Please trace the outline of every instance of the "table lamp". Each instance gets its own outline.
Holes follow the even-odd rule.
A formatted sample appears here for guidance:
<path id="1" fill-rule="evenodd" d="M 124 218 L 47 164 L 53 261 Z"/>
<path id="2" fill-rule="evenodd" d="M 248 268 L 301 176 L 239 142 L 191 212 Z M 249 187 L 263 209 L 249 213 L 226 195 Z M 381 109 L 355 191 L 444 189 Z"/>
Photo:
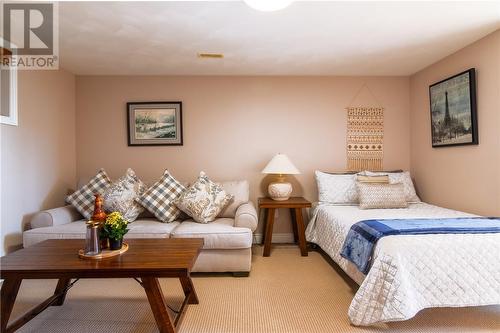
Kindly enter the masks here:
<path id="1" fill-rule="evenodd" d="M 267 174 L 274 174 L 278 175 L 277 181 L 270 183 L 268 187 L 268 192 L 271 199 L 278 201 L 283 201 L 288 200 L 292 191 L 292 187 L 291 183 L 285 181 L 284 175 L 291 174 L 300 174 L 300 172 L 293 164 L 288 157 L 284 154 L 278 153 L 280 154 L 275 155 L 262 171 L 262 173 Z"/>

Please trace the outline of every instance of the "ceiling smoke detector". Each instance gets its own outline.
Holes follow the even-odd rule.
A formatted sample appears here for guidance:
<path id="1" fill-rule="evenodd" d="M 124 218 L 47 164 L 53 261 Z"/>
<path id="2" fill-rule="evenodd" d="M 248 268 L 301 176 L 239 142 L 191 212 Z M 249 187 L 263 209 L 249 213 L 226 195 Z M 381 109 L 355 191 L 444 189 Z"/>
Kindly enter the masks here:
<path id="1" fill-rule="evenodd" d="M 201 58 L 218 59 L 220 59 L 224 57 L 224 55 L 220 53 L 198 53 L 198 57 Z"/>
<path id="2" fill-rule="evenodd" d="M 250 7 L 256 10 L 263 11 L 274 11 L 281 10 L 289 6 L 293 1 L 294 0 L 244 0 L 245 3 Z"/>

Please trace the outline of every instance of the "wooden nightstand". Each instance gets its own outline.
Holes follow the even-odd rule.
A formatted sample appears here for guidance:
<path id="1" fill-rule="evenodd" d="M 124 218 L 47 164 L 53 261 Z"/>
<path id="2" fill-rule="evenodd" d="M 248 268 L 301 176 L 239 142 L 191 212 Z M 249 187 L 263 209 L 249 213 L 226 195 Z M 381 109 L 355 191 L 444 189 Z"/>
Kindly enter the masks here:
<path id="1" fill-rule="evenodd" d="M 308 255 L 305 237 L 305 227 L 302 212 L 302 208 L 311 208 L 311 203 L 302 197 L 292 197 L 285 201 L 276 201 L 269 198 L 259 198 L 258 202 L 259 210 L 262 209 L 267 210 L 267 216 L 263 241 L 264 247 L 263 256 L 267 257 L 270 256 L 270 252 L 272 240 L 273 228 L 275 212 L 276 209 L 283 208 L 290 209 L 292 220 L 292 226 L 294 234 L 294 240 L 299 244 L 301 255 L 306 256 Z"/>

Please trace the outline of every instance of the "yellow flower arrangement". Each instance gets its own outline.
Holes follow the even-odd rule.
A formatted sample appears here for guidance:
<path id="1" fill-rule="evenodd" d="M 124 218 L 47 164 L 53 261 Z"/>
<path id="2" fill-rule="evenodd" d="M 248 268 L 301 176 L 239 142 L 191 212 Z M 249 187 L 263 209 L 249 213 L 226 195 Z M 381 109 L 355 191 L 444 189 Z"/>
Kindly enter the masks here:
<path id="1" fill-rule="evenodd" d="M 124 219 L 121 213 L 115 211 L 107 215 L 107 217 L 103 227 L 103 236 L 113 239 L 118 240 L 122 239 L 124 235 L 128 232 L 127 226 L 129 222 L 125 219 Z"/>

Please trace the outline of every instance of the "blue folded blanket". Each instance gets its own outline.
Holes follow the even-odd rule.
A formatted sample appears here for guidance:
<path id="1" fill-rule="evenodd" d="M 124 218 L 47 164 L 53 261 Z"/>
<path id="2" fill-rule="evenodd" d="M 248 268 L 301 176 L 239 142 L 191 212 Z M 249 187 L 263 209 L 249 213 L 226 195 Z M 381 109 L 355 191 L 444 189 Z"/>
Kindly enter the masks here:
<path id="1" fill-rule="evenodd" d="M 494 233 L 500 233 L 500 218 L 490 217 L 465 217 L 463 218 L 432 218 L 402 219 L 378 219 L 361 221 L 353 225 L 349 231 L 340 254 L 344 258 L 352 262 L 362 273 L 367 274 L 371 266 L 371 261 L 375 245 L 380 238 L 391 235 L 445 234 L 471 234 Z"/>

